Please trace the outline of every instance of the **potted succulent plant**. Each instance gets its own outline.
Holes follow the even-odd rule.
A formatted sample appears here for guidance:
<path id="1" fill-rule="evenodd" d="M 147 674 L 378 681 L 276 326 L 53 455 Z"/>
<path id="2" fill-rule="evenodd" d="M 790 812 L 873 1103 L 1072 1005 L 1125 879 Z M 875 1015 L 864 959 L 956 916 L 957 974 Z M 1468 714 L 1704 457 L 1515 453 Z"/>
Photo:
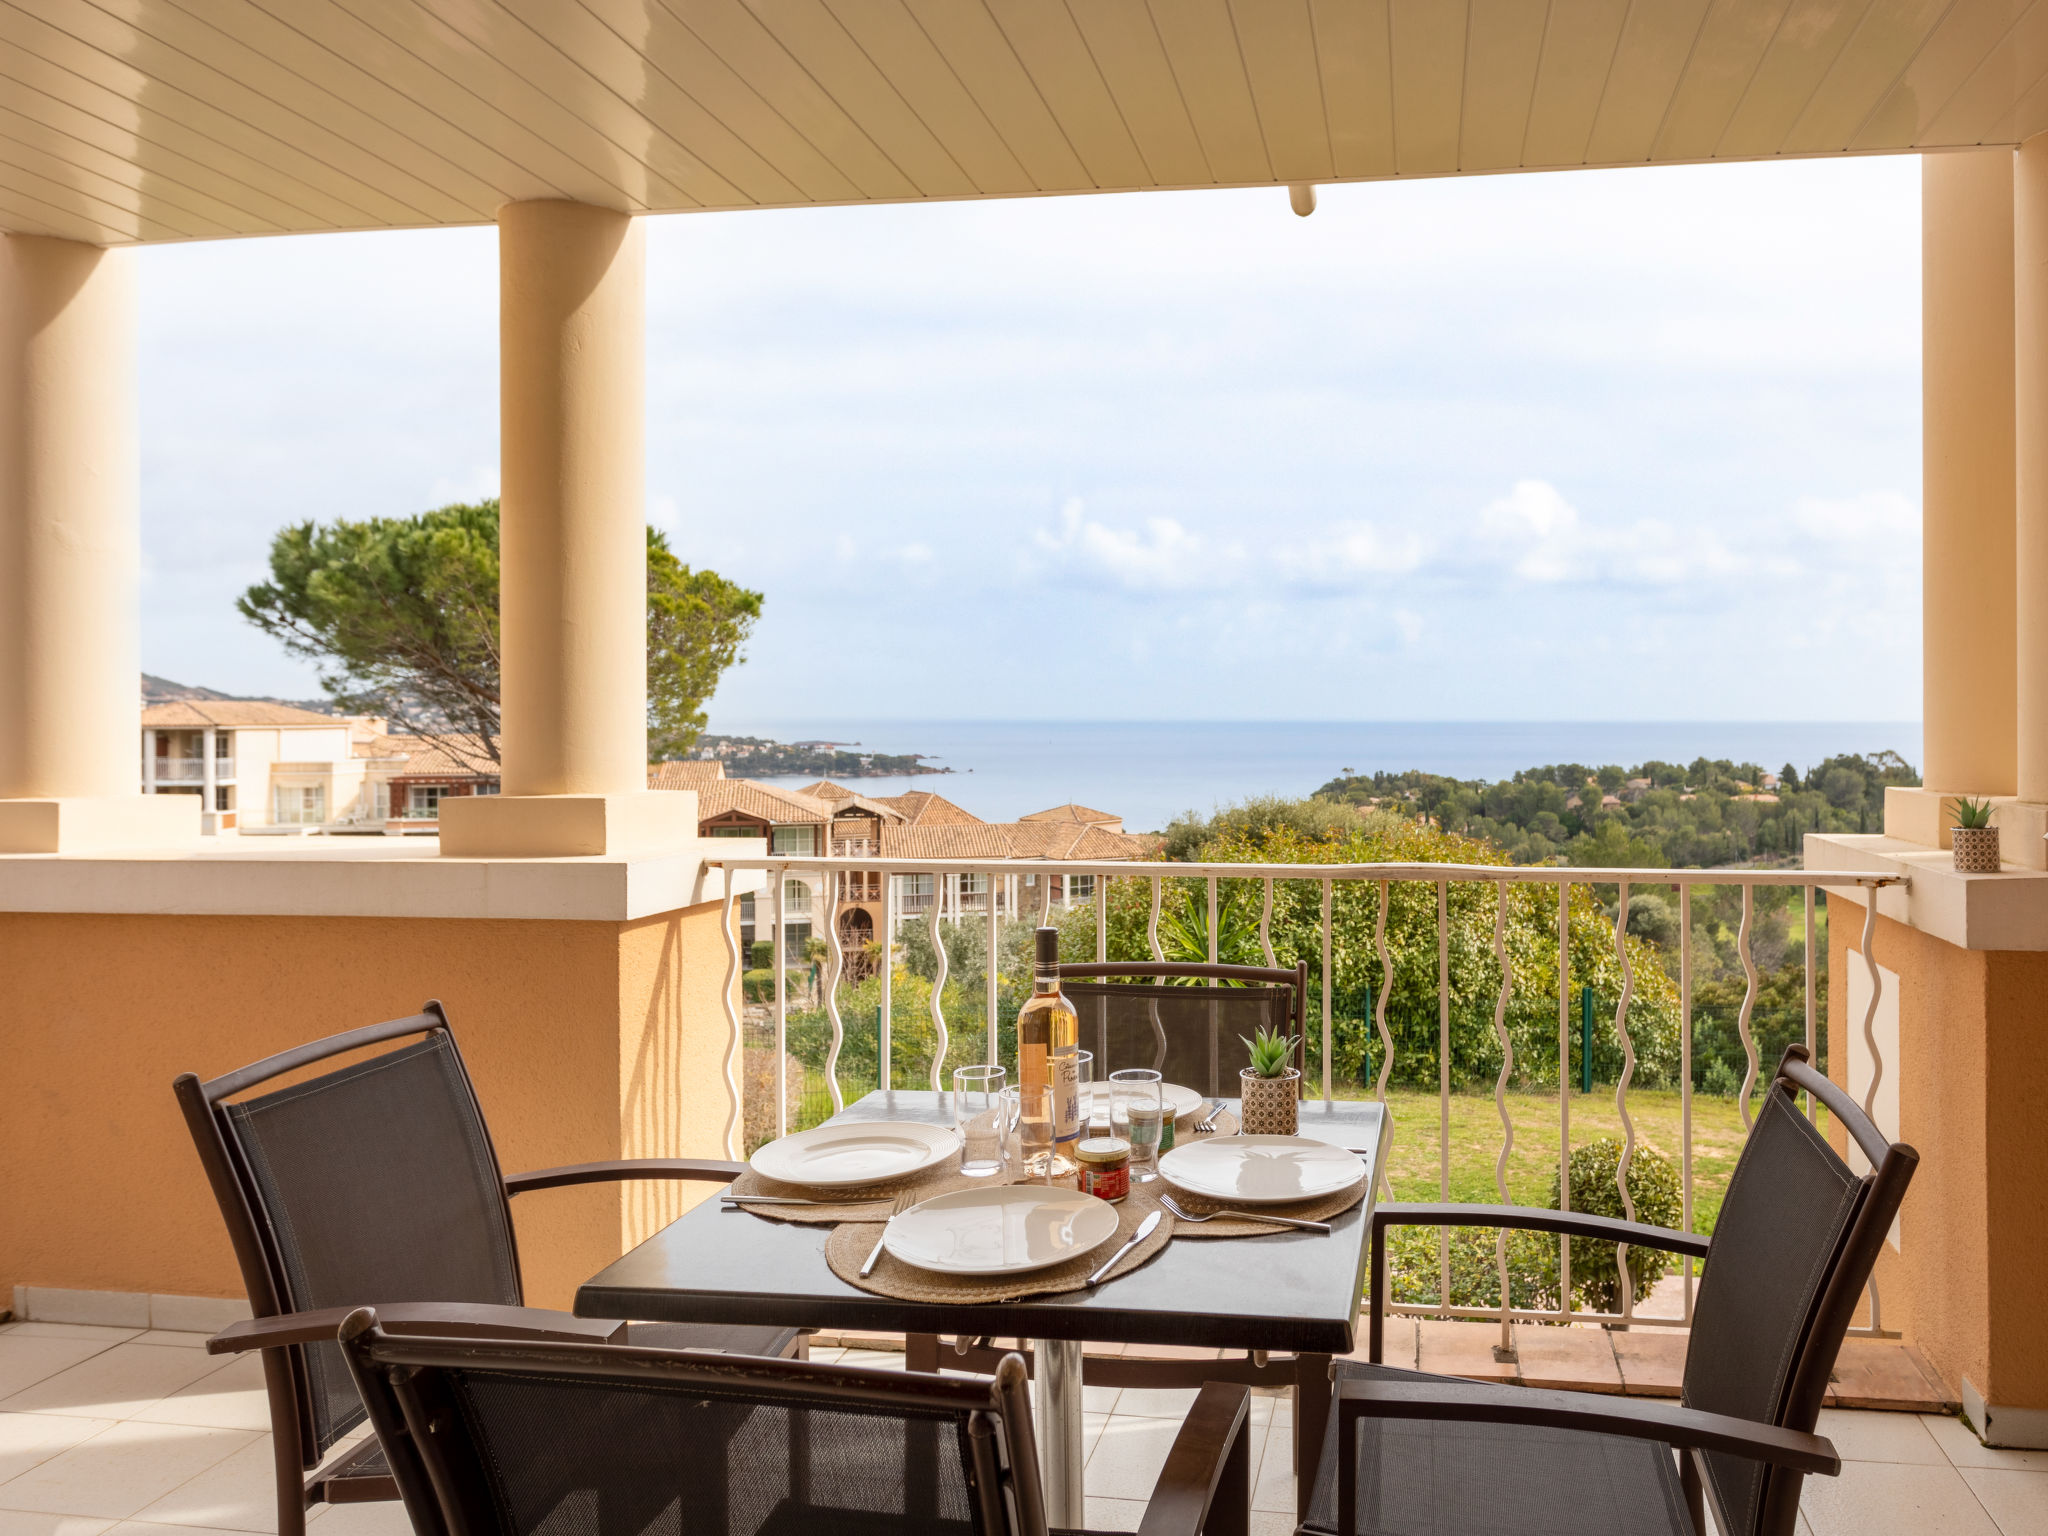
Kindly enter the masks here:
<path id="1" fill-rule="evenodd" d="M 1958 800 L 1955 807 L 1955 825 L 1952 831 L 1953 868 L 1958 872 L 1995 873 L 2001 869 L 1999 829 L 1991 824 L 1992 806 L 1988 799 L 1974 800 L 1966 797 Z"/>
<path id="2" fill-rule="evenodd" d="M 1300 1037 L 1286 1035 L 1272 1028 L 1260 1029 L 1255 1038 L 1243 1039 L 1250 1053 L 1251 1065 L 1241 1070 L 1241 1131 L 1248 1135 L 1296 1135 L 1298 1128 L 1298 1109 L 1301 1072 L 1291 1064 Z"/>

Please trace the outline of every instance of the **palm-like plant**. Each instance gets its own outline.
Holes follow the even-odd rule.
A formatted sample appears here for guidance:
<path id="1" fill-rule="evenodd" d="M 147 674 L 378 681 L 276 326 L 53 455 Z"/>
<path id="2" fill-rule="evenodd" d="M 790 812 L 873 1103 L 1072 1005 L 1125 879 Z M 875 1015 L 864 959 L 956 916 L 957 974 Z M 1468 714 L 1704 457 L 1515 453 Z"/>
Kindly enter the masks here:
<path id="1" fill-rule="evenodd" d="M 1257 1031 L 1254 1037 L 1240 1037 L 1249 1052 L 1250 1067 L 1258 1077 L 1270 1079 L 1282 1077 L 1288 1070 L 1299 1038 L 1267 1026 Z"/>
<path id="2" fill-rule="evenodd" d="M 1161 952 L 1169 962 L 1206 963 L 1209 958 L 1209 915 L 1205 889 L 1184 888 L 1176 905 L 1162 907 L 1159 928 Z M 1219 886 L 1216 957 L 1219 963 L 1253 965 L 1264 964 L 1252 902 L 1243 890 L 1227 890 Z M 1184 978 L 1186 984 L 1204 984 L 1201 978 Z"/>
<path id="3" fill-rule="evenodd" d="M 1957 830 L 1975 830 L 1988 828 L 1991 824 L 1992 806 L 1989 799 L 1973 799 L 1966 797 L 1958 799 L 1955 808 L 1955 825 Z"/>

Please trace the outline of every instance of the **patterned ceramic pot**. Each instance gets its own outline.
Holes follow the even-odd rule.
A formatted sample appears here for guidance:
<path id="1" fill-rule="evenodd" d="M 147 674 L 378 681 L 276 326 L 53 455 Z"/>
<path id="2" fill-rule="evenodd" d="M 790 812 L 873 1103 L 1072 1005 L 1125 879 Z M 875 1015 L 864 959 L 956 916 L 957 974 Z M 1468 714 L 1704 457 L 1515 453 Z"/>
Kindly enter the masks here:
<path id="1" fill-rule="evenodd" d="M 1982 828 L 1952 828 L 1952 846 L 1955 871 L 1971 873 L 1996 873 L 2001 867 L 1999 828 L 1994 826 Z"/>
<path id="2" fill-rule="evenodd" d="M 1298 1069 L 1289 1069 L 1283 1076 L 1271 1078 L 1260 1077 L 1249 1069 L 1241 1069 L 1241 1131 L 1247 1135 L 1276 1135 L 1291 1136 L 1297 1134 L 1300 1073 Z"/>

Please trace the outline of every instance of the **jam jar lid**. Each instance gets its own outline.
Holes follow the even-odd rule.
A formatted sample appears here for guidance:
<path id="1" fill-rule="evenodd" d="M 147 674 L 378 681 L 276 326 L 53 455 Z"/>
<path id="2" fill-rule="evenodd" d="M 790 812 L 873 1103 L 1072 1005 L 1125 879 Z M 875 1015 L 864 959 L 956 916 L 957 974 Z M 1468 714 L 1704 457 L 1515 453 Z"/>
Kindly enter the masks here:
<path id="1" fill-rule="evenodd" d="M 1082 1163 L 1099 1164 L 1113 1163 L 1129 1157 L 1131 1149 L 1130 1143 L 1121 1138 L 1103 1137 L 1081 1140 L 1076 1147 L 1076 1156 Z"/>

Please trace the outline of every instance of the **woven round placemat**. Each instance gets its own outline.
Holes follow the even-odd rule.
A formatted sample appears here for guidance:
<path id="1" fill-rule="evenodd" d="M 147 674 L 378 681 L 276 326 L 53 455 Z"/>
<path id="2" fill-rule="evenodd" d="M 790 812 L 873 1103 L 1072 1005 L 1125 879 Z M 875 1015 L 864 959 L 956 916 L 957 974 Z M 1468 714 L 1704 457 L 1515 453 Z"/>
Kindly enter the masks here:
<path id="1" fill-rule="evenodd" d="M 832 1203 L 800 1206 L 746 1205 L 748 1213 L 769 1219 L 800 1224 L 830 1224 L 875 1221 L 886 1217 L 897 1194 L 912 1190 L 921 1201 L 957 1189 L 989 1184 L 990 1177 L 971 1178 L 960 1173 L 956 1160 L 949 1160 L 908 1179 L 836 1192 Z M 823 1199 L 824 1193 L 810 1187 L 779 1182 L 749 1169 L 733 1181 L 731 1192 L 738 1195 L 769 1195 L 805 1199 Z"/>
<path id="2" fill-rule="evenodd" d="M 1300 1219 L 1326 1221 L 1354 1207 L 1363 1200 L 1369 1181 L 1362 1179 L 1349 1189 L 1318 1200 L 1272 1206 L 1272 1214 Z M 1185 1238 L 1228 1238 L 1265 1236 L 1298 1230 L 1270 1223 L 1246 1221 L 1232 1218 L 1218 1218 L 1207 1222 L 1182 1221 L 1177 1228 L 1178 1235 Z M 1173 1194 L 1174 1201 L 1193 1216 L 1228 1208 L 1228 1203 L 1194 1196 L 1162 1182 L 1164 1192 Z"/>
<path id="3" fill-rule="evenodd" d="M 826 1241 L 825 1258 L 834 1274 L 851 1285 L 871 1293 L 904 1300 L 961 1304 L 986 1304 L 1084 1289 L 1089 1276 L 1132 1237 L 1146 1215 L 1158 1209 L 1162 1220 L 1146 1241 L 1123 1257 L 1103 1283 L 1108 1284 L 1140 1267 L 1165 1248 L 1178 1227 L 1171 1213 L 1158 1206 L 1155 1196 L 1135 1190 L 1116 1207 L 1120 1223 L 1114 1237 L 1089 1253 L 1054 1266 L 1018 1275 L 974 1277 L 940 1275 L 911 1266 L 884 1251 L 871 1274 L 863 1279 L 858 1272 L 884 1231 L 884 1222 L 848 1222 L 837 1227 Z"/>

